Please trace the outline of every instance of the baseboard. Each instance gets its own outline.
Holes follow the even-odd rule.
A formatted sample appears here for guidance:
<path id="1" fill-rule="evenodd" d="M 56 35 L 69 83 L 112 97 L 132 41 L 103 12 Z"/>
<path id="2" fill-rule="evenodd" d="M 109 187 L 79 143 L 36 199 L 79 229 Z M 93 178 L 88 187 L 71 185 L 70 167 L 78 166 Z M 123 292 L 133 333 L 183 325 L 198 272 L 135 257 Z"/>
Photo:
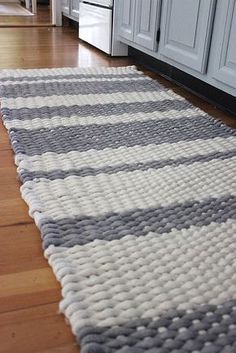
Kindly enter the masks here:
<path id="1" fill-rule="evenodd" d="M 171 81 L 185 88 L 192 93 L 198 96 L 212 104 L 218 108 L 231 114 L 236 117 L 236 98 L 229 94 L 202 81 L 178 69 L 173 66 L 162 61 L 156 59 L 134 48 L 129 47 L 129 55 L 133 57 L 139 63 L 151 70 L 158 73 L 166 78 Z"/>

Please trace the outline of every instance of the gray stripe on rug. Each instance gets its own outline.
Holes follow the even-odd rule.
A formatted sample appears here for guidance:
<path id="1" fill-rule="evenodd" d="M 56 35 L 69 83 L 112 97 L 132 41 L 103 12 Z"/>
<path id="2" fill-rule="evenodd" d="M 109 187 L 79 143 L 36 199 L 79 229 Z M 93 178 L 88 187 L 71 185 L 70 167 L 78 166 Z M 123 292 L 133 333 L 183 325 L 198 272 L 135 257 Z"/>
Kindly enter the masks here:
<path id="1" fill-rule="evenodd" d="M 8 85 L 1 90 L 0 91 L 0 95 L 5 98 L 32 97 L 44 97 L 58 95 L 73 95 L 77 94 L 88 95 L 92 94 L 115 93 L 119 92 L 126 93 L 135 91 L 138 92 L 156 91 L 162 88 L 159 85 L 149 79 L 145 80 L 137 81 L 101 81 L 97 81 L 95 86 L 94 82 L 85 82 L 81 83 L 75 82 L 49 82 L 45 83 L 43 82 L 31 84 L 27 83 L 24 84 Z"/>
<path id="2" fill-rule="evenodd" d="M 95 217 L 91 217 L 87 216 L 61 219 L 57 220 L 43 218 L 39 225 L 43 241 L 43 245 L 45 249 L 50 245 L 68 247 L 72 247 L 75 245 L 84 245 L 97 239 L 109 241 L 121 238 L 130 234 L 137 236 L 146 236 L 149 232 L 153 232 L 161 234 L 170 232 L 174 229 L 180 230 L 187 229 L 193 225 L 201 227 L 208 225 L 212 222 L 224 222 L 228 219 L 236 219 L 235 208 L 236 210 L 236 197 L 227 195 L 218 199 L 212 198 L 202 201 L 190 201 L 180 204 L 175 204 L 165 207 L 151 208 L 142 210 L 138 209 L 122 213 L 110 213 L 103 216 Z"/>
<path id="3" fill-rule="evenodd" d="M 80 151 L 86 151 L 92 149 L 100 150 L 108 147 L 117 148 L 120 146 L 125 146 L 129 147 L 137 145 L 141 145 L 169 143 L 174 143 L 180 141 L 184 141 L 195 140 L 199 138 L 206 139 L 217 137 L 224 137 L 236 135 L 235 131 L 232 135 L 232 129 L 225 127 L 219 128 L 220 122 L 216 123 L 208 118 L 199 116 L 199 117 L 176 119 L 171 120 L 167 119 L 159 121 L 151 121 L 101 125 L 96 125 L 69 127 L 59 127 L 52 129 L 43 129 L 33 130 L 17 129 L 11 128 L 9 133 L 15 153 L 25 154 L 30 156 L 35 155 L 39 155 L 48 152 L 64 153 L 75 150 Z"/>
<path id="4" fill-rule="evenodd" d="M 9 85 L 14 84 L 15 81 L 25 81 L 32 82 L 51 80 L 58 80 L 63 79 L 67 80 L 74 79 L 78 79 L 105 78 L 115 78 L 119 79 L 126 78 L 137 78 L 144 77 L 143 75 L 135 73 L 131 74 L 122 74 L 118 75 L 116 74 L 111 72 L 110 74 L 98 74 L 100 73 L 94 74 L 72 74 L 58 75 L 38 76 L 29 76 L 13 77 L 15 76 L 3 77 L 1 78 L 1 82 L 9 82 Z M 34 83 L 31 84 L 34 85 Z"/>
<path id="5" fill-rule="evenodd" d="M 168 100 L 158 101 L 137 102 L 131 103 L 117 103 L 86 105 L 80 106 L 82 105 L 64 106 L 50 107 L 46 106 L 39 108 L 24 108 L 16 109 L 2 108 L 1 112 L 3 116 L 3 120 L 32 120 L 38 118 L 42 119 L 46 118 L 48 119 L 57 116 L 66 117 L 70 117 L 74 115 L 85 117 L 90 116 L 104 116 L 119 115 L 127 113 L 135 114 L 136 113 L 150 113 L 158 111 L 162 112 L 174 109 L 179 111 L 185 109 L 194 108 L 191 104 L 185 101 L 177 100 L 170 100 L 166 99 Z"/>
<path id="6" fill-rule="evenodd" d="M 19 174 L 20 178 L 23 183 L 29 181 L 36 179 L 43 179 L 41 178 L 52 180 L 60 179 L 64 179 L 70 176 L 76 176 L 85 177 L 90 175 L 93 176 L 100 174 L 112 174 L 117 173 L 121 171 L 126 171 L 128 172 L 138 170 L 143 170 L 164 168 L 166 166 L 178 166 L 182 164 L 188 165 L 192 164 L 196 162 L 206 162 L 215 159 L 222 159 L 222 160 L 231 158 L 236 155 L 236 149 L 229 151 L 219 152 L 215 151 L 207 155 L 199 155 L 188 157 L 183 157 L 175 159 L 160 160 L 152 161 L 144 163 L 124 164 L 119 165 L 115 166 L 107 166 L 100 168 L 94 168 L 90 167 L 78 169 L 72 169 L 64 170 L 56 169 L 52 171 L 47 171 L 41 170 L 35 171 L 23 170 L 19 169 Z"/>
<path id="7" fill-rule="evenodd" d="M 131 320 L 122 326 L 110 327 L 93 327 L 87 326 L 77 332 L 77 341 L 83 345 L 84 353 L 98 352 L 103 353 L 187 353 L 195 352 L 210 353 L 232 353 L 236 352 L 236 300 L 230 300 L 219 305 L 202 305 L 189 312 L 184 310 L 172 310 L 168 311 L 157 320 L 150 318 Z M 228 349 L 224 350 L 228 345 Z"/>

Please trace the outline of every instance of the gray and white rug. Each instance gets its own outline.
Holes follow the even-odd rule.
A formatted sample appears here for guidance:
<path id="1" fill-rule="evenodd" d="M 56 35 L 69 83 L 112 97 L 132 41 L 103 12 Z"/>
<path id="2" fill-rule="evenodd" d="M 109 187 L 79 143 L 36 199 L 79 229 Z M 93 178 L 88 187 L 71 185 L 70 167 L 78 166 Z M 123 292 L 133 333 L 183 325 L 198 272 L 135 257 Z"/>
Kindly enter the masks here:
<path id="1" fill-rule="evenodd" d="M 1 109 L 4 123 L 9 132 L 19 175 L 23 184 L 21 188 L 22 196 L 29 206 L 29 211 L 41 231 L 45 255 L 62 287 L 63 298 L 59 309 L 65 314 L 84 353 L 178 353 L 199 352 L 203 353 L 236 352 L 236 132 L 192 105 L 181 97 L 147 77 L 133 67 L 115 68 L 5 70 L 1 72 Z"/>

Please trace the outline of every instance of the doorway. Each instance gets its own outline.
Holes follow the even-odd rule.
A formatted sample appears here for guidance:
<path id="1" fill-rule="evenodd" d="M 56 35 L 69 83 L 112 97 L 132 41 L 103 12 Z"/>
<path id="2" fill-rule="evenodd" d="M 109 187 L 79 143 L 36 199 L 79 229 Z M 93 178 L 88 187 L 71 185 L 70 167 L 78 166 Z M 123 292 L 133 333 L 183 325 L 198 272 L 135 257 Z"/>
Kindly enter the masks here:
<path id="1" fill-rule="evenodd" d="M 4 1 L 0 0 L 0 27 L 28 27 L 49 26 L 53 26 L 52 0 L 5 0 Z"/>

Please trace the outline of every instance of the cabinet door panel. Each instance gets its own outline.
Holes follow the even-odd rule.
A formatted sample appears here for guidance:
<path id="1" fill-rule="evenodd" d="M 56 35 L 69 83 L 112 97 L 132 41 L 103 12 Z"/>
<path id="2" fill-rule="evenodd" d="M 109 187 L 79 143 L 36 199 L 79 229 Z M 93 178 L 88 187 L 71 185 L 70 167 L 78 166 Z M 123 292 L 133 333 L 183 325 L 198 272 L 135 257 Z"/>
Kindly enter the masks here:
<path id="1" fill-rule="evenodd" d="M 136 0 L 136 8 L 135 25 L 134 42 L 138 44 L 151 50 L 155 50 L 157 47 L 157 40 L 156 42 L 157 31 L 160 21 L 160 16 L 161 0 Z"/>
<path id="2" fill-rule="evenodd" d="M 62 12 L 66 13 L 64 14 L 69 14 L 70 10 L 70 0 L 62 0 L 61 3 Z"/>
<path id="3" fill-rule="evenodd" d="M 79 18 L 79 2 L 81 1 L 77 0 L 72 0 L 71 3 L 71 15 L 76 18 Z"/>
<path id="4" fill-rule="evenodd" d="M 162 14 L 163 20 L 161 26 L 161 32 L 160 53 L 165 56 L 181 64 L 203 73 L 206 71 L 206 67 L 211 34 L 216 0 L 180 0 L 166 0 L 163 4 L 163 10 Z"/>
<path id="5" fill-rule="evenodd" d="M 120 25 L 119 23 L 120 31 L 120 36 L 127 39 L 132 41 L 133 40 L 134 30 L 134 26 L 135 6 L 135 0 L 120 0 L 120 7 L 119 11 L 120 15 Z"/>
<path id="6" fill-rule="evenodd" d="M 213 76 L 214 78 L 235 88 L 236 88 L 236 0 L 225 0 L 224 2 L 220 2 L 217 11 L 219 11 L 219 22 L 215 27 L 216 32 L 217 30 L 216 40 L 214 44 L 216 51 L 216 55 L 214 55 Z"/>

